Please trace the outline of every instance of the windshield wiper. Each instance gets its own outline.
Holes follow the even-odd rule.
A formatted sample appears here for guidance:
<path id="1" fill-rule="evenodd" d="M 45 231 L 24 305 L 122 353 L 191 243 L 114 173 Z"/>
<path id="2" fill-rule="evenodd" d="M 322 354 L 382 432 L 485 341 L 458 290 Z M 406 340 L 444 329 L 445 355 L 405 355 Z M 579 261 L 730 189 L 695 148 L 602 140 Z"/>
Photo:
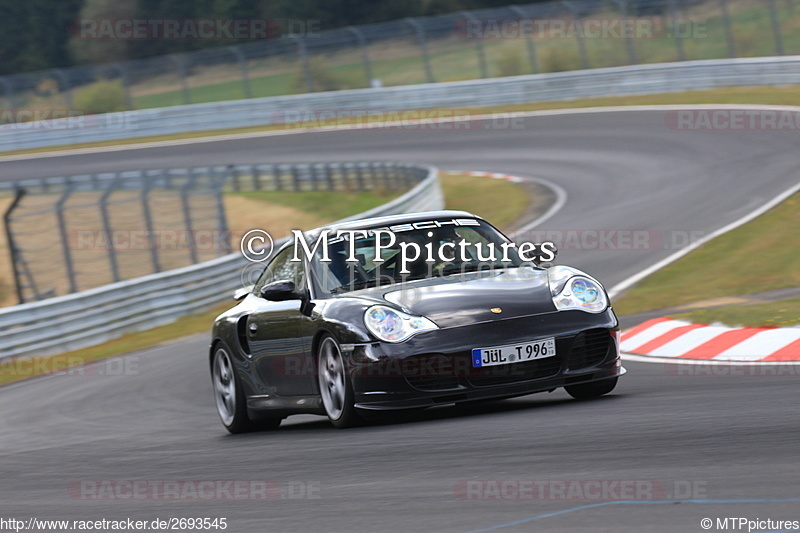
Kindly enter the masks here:
<path id="1" fill-rule="evenodd" d="M 475 263 L 462 263 L 458 265 L 452 264 L 447 266 L 435 273 L 438 276 L 446 276 L 460 273 L 464 273 L 488 270 L 493 270 L 497 267 L 502 265 Z"/>
<path id="2" fill-rule="evenodd" d="M 376 287 L 381 285 L 384 280 L 380 278 L 371 278 L 373 279 L 354 281 L 348 284 L 344 284 L 336 288 L 331 290 L 331 293 L 338 294 L 355 290 L 357 290 L 369 287 Z"/>

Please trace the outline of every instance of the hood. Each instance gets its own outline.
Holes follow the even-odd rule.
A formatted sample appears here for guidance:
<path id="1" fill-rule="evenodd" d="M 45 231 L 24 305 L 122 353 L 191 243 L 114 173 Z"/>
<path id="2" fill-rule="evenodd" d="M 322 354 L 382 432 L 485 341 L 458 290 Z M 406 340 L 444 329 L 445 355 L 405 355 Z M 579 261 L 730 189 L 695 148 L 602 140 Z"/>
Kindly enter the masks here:
<path id="1" fill-rule="evenodd" d="M 485 272 L 428 279 L 418 283 L 411 283 L 402 289 L 387 292 L 382 295 L 385 300 L 403 308 L 412 314 L 427 317 L 443 328 L 552 312 L 556 311 L 550 292 L 546 270 L 522 268 L 500 272 Z"/>

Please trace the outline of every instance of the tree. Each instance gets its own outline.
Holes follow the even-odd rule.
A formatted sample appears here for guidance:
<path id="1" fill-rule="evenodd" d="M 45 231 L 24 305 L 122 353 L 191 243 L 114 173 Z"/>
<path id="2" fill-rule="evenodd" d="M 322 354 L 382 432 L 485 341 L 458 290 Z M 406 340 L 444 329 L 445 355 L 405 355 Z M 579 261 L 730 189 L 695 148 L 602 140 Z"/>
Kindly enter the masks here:
<path id="1" fill-rule="evenodd" d="M 118 2 L 114 0 L 86 0 L 80 12 L 80 18 L 75 25 L 75 29 L 68 43 L 68 47 L 74 63 L 83 64 L 104 63 L 125 60 L 129 58 L 128 50 L 130 42 L 117 38 L 92 39 L 91 33 L 82 31 L 81 25 L 85 28 L 91 23 L 95 24 L 105 20 L 133 18 L 137 11 L 137 5 L 136 0 L 131 0 L 127 2 Z"/>
<path id="2" fill-rule="evenodd" d="M 67 46 L 70 29 L 79 12 L 83 0 L 0 0 L 0 36 L 0 74 L 7 74 L 38 70 L 59 66 L 68 66 L 71 62 Z"/>

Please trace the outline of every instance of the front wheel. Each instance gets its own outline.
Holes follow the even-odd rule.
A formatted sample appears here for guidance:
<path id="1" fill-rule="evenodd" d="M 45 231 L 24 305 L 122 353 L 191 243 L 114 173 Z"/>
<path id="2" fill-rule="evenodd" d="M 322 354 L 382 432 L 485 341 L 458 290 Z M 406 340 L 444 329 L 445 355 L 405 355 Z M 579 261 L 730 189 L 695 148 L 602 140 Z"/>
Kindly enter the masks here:
<path id="1" fill-rule="evenodd" d="M 275 429 L 281 424 L 281 418 L 272 418 L 254 422 L 248 417 L 245 399 L 242 390 L 241 381 L 233 365 L 232 357 L 224 344 L 220 343 L 215 349 L 212 366 L 212 380 L 217 410 L 221 420 L 226 429 L 233 434 L 265 429 Z"/>
<path id="2" fill-rule="evenodd" d="M 591 399 L 610 393 L 616 386 L 618 379 L 619 378 L 615 377 L 606 380 L 583 384 L 567 386 L 565 388 L 566 392 L 576 399 L 580 400 Z"/>
<path id="3" fill-rule="evenodd" d="M 351 382 L 346 371 L 346 366 L 339 345 L 333 337 L 327 335 L 320 343 L 318 351 L 318 380 L 321 398 L 326 414 L 333 425 L 338 428 L 352 427 L 361 424 L 363 421 L 354 408 L 354 399 Z"/>

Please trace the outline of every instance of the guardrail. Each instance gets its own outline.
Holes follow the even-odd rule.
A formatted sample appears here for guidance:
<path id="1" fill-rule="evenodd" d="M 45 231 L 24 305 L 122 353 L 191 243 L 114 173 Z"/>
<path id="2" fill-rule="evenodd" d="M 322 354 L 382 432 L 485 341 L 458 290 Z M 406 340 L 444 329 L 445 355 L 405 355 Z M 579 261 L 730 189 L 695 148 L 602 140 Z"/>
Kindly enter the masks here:
<path id="1" fill-rule="evenodd" d="M 39 356 L 65 352 L 95 345 L 120 336 L 124 333 L 143 330 L 172 322 L 182 316 L 202 310 L 230 298 L 231 291 L 242 285 L 241 281 L 248 263 L 239 252 L 205 262 L 178 269 L 115 283 L 97 288 L 0 310 L 0 359 L 21 356 Z M 413 188 L 393 201 L 345 220 L 418 211 L 442 209 L 443 201 L 436 168 L 396 163 L 393 169 L 408 175 L 411 182 L 417 183 Z M 364 163 L 380 169 L 374 163 Z"/>
<path id="2" fill-rule="evenodd" d="M 189 132 L 262 126 L 293 127 L 350 117 L 362 121 L 372 119 L 385 121 L 392 118 L 387 112 L 415 109 L 480 107 L 501 104 L 516 104 L 615 95 L 648 94 L 729 86 L 785 85 L 800 84 L 800 56 L 694 61 L 617 67 L 457 82 L 439 83 L 375 89 L 362 89 L 191 105 L 53 120 L 40 125 L 34 123 L 0 125 L 0 152 L 4 151 L 45 147 L 76 143 L 121 140 Z"/>

